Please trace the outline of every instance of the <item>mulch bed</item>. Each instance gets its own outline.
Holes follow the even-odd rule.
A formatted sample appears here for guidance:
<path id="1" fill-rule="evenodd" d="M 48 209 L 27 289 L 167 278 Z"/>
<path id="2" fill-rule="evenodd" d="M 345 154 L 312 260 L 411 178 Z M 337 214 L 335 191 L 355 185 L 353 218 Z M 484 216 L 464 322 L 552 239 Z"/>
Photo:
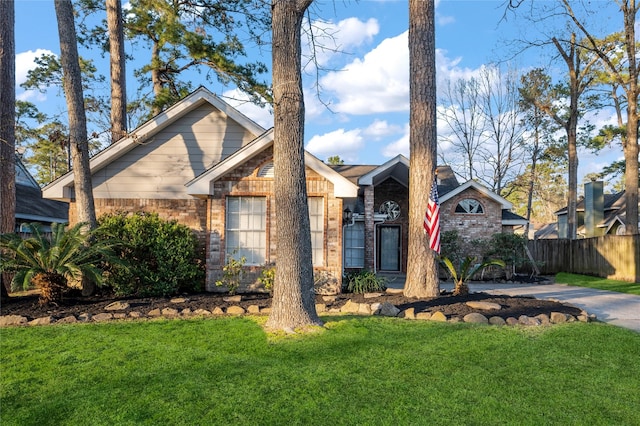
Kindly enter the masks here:
<path id="1" fill-rule="evenodd" d="M 25 316 L 28 320 L 50 316 L 57 320 L 71 315 L 78 316 L 86 313 L 92 315 L 105 312 L 105 307 L 116 300 L 128 302 L 129 308 L 121 312 L 127 313 L 135 311 L 145 314 L 155 309 L 171 308 L 180 309 L 190 308 L 192 312 L 201 308 L 212 312 L 215 307 L 225 309 L 230 306 L 240 306 L 246 309 L 251 305 L 256 305 L 262 308 L 271 307 L 271 296 L 263 293 L 243 294 L 241 302 L 230 302 L 223 300 L 229 295 L 216 293 L 200 293 L 177 296 L 186 300 L 180 303 L 172 302 L 171 298 L 157 297 L 135 298 L 118 298 L 108 294 L 87 297 L 71 294 L 58 306 L 39 306 L 37 294 L 12 297 L 0 307 L 0 316 L 13 315 Z M 502 309 L 490 315 L 506 318 L 511 317 L 518 318 L 522 315 L 533 317 L 540 314 L 550 315 L 551 312 L 558 312 L 576 316 L 581 313 L 581 309 L 555 301 L 543 300 L 527 297 L 497 296 L 484 293 L 472 293 L 467 296 L 454 296 L 444 291 L 440 297 L 429 299 L 419 299 L 407 298 L 400 294 L 384 294 L 378 297 L 366 298 L 361 294 L 340 294 L 332 298 L 317 296 L 317 303 L 325 304 L 328 310 L 341 307 L 349 300 L 358 303 L 376 303 L 388 302 L 403 310 L 414 307 L 415 313 L 440 311 L 448 317 L 462 317 L 470 312 L 478 312 L 466 305 L 466 301 L 486 301 L 500 304 Z"/>

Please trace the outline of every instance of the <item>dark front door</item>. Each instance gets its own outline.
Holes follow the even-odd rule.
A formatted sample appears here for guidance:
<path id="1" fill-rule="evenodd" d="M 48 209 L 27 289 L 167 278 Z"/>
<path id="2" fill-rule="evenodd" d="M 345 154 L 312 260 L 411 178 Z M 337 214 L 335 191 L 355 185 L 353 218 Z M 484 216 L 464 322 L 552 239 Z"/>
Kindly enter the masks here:
<path id="1" fill-rule="evenodd" d="M 400 271 L 401 259 L 400 260 L 401 246 L 401 230 L 400 226 L 394 225 L 379 225 L 378 242 L 378 267 L 380 271 Z"/>

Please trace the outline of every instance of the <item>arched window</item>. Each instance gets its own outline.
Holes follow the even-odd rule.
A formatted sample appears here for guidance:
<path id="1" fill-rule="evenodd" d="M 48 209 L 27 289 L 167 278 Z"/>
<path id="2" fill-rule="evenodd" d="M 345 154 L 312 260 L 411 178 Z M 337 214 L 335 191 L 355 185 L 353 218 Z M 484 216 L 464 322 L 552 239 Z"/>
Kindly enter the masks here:
<path id="1" fill-rule="evenodd" d="M 273 178 L 274 176 L 274 166 L 273 162 L 269 162 L 260 168 L 257 174 L 258 177 L 269 178 Z"/>
<path id="2" fill-rule="evenodd" d="M 484 210 L 482 204 L 478 201 L 474 199 L 464 199 L 459 202 L 455 209 L 455 213 L 474 214 L 483 214 Z"/>

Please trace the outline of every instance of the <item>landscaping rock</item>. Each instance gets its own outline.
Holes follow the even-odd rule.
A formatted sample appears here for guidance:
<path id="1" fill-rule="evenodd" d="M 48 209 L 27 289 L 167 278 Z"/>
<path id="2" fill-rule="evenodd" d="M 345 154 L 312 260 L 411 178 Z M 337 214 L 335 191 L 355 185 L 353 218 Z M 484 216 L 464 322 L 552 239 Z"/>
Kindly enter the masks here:
<path id="1" fill-rule="evenodd" d="M 346 313 L 358 313 L 358 312 L 360 308 L 358 303 L 354 303 L 350 298 L 341 308 L 341 312 Z"/>
<path id="2" fill-rule="evenodd" d="M 177 316 L 179 315 L 179 311 L 177 309 L 173 308 L 163 308 L 161 311 L 162 315 L 168 317 L 172 317 Z"/>
<path id="3" fill-rule="evenodd" d="M 415 317 L 418 320 L 428 320 L 431 318 L 432 314 L 429 312 L 420 312 L 416 314 Z"/>
<path id="4" fill-rule="evenodd" d="M 189 299 L 187 299 L 183 297 L 178 297 L 180 298 L 172 298 L 170 301 L 170 303 L 177 304 L 184 303 Z"/>
<path id="5" fill-rule="evenodd" d="M 269 307 L 264 307 L 266 308 L 262 308 L 260 311 L 261 314 L 268 315 L 271 313 L 271 308 Z"/>
<path id="6" fill-rule="evenodd" d="M 101 322 L 108 321 L 113 319 L 113 314 L 109 313 L 100 313 L 93 316 L 92 319 L 95 322 Z"/>
<path id="7" fill-rule="evenodd" d="M 398 316 L 401 318 L 409 319 L 414 320 L 415 318 L 415 309 L 413 308 L 409 308 L 405 310 L 401 312 L 400 312 Z"/>
<path id="8" fill-rule="evenodd" d="M 321 304 L 317 303 L 319 304 L 315 304 L 316 312 L 319 313 L 323 313 L 327 311 L 327 307 L 326 304 Z"/>
<path id="9" fill-rule="evenodd" d="M 223 300 L 224 301 L 228 303 L 237 303 L 241 301 L 242 300 L 242 296 L 240 295 L 236 295 L 234 296 L 224 297 Z"/>
<path id="10" fill-rule="evenodd" d="M 196 310 L 192 313 L 196 316 L 207 316 L 211 315 L 211 312 L 207 310 L 201 308 Z"/>
<path id="11" fill-rule="evenodd" d="M 518 319 L 517 319 L 513 317 L 508 317 L 506 320 L 506 324 L 511 325 L 509 326 L 514 326 L 518 324 L 519 324 Z"/>
<path id="12" fill-rule="evenodd" d="M 439 311 L 438 311 L 434 313 L 433 313 L 430 318 L 431 321 L 446 322 L 447 320 L 447 319 L 446 315 Z"/>
<path id="13" fill-rule="evenodd" d="M 383 302 L 380 306 L 379 310 L 376 311 L 377 315 L 391 317 L 395 317 L 400 313 L 400 309 L 399 309 L 394 305 L 390 303 L 386 302 Z"/>
<path id="14" fill-rule="evenodd" d="M 139 318 L 143 318 L 144 316 L 141 312 L 137 311 L 133 311 L 129 313 L 129 317 L 132 318 L 136 319 Z"/>
<path id="15" fill-rule="evenodd" d="M 497 316 L 493 316 L 489 318 L 489 324 L 492 325 L 502 326 L 506 325 L 506 321 L 501 317 Z"/>
<path id="16" fill-rule="evenodd" d="M 549 325 L 550 323 L 550 317 L 545 314 L 540 314 L 535 317 L 535 318 L 539 320 L 541 325 Z"/>
<path id="17" fill-rule="evenodd" d="M 27 324 L 28 320 L 26 317 L 17 315 L 7 315 L 5 316 L 0 316 L 0 326 L 11 326 L 22 325 Z"/>
<path id="18" fill-rule="evenodd" d="M 73 324 L 78 322 L 77 318 L 75 316 L 71 315 L 60 319 L 55 323 L 60 324 Z"/>
<path id="19" fill-rule="evenodd" d="M 91 315 L 87 313 L 83 313 L 78 316 L 78 321 L 83 322 L 87 322 L 91 320 Z"/>
<path id="20" fill-rule="evenodd" d="M 466 302 L 466 305 L 474 309 L 485 310 L 499 310 L 502 308 L 500 304 L 495 303 L 479 301 L 468 301 L 470 302 Z"/>
<path id="21" fill-rule="evenodd" d="M 479 313 L 475 312 L 467 314 L 463 317 L 463 321 L 468 323 L 485 324 L 489 324 L 489 320 L 483 315 Z"/>
<path id="22" fill-rule="evenodd" d="M 125 313 L 114 313 L 113 315 L 113 319 L 125 319 L 127 316 L 127 314 Z"/>
<path id="23" fill-rule="evenodd" d="M 224 312 L 221 308 L 216 306 L 212 312 L 213 315 L 223 315 L 224 313 Z"/>
<path id="24" fill-rule="evenodd" d="M 366 299 L 375 298 L 379 297 L 383 295 L 383 293 L 377 293 L 373 292 L 371 293 L 366 293 L 362 296 Z"/>
<path id="25" fill-rule="evenodd" d="M 323 295 L 325 296 L 322 296 L 323 301 L 329 303 L 335 302 L 337 300 L 337 296 L 333 295 L 332 296 L 328 295 Z"/>
<path id="26" fill-rule="evenodd" d="M 567 315 L 563 313 L 557 312 L 552 312 L 550 316 L 550 322 L 554 324 L 559 324 L 567 322 Z"/>
<path id="27" fill-rule="evenodd" d="M 361 303 L 359 305 L 357 313 L 359 314 L 366 315 L 371 315 L 372 312 L 371 309 L 370 305 L 366 303 Z"/>
<path id="28" fill-rule="evenodd" d="M 182 310 L 181 309 L 180 314 L 182 316 L 191 316 L 193 315 L 193 311 L 189 308 L 186 308 Z"/>
<path id="29" fill-rule="evenodd" d="M 247 307 L 247 312 L 250 314 L 259 314 L 260 312 L 260 307 L 257 305 L 251 305 Z"/>
<path id="30" fill-rule="evenodd" d="M 235 305 L 231 306 L 229 306 L 226 311 L 227 314 L 232 315 L 243 315 L 245 314 L 245 310 L 242 307 Z"/>
<path id="31" fill-rule="evenodd" d="M 148 312 L 148 316 L 153 317 L 158 317 L 162 315 L 161 309 L 157 308 Z"/>
<path id="32" fill-rule="evenodd" d="M 32 326 L 45 325 L 50 325 L 53 321 L 53 317 L 49 316 L 44 317 L 38 318 L 28 322 L 28 325 Z"/>
<path id="33" fill-rule="evenodd" d="M 377 302 L 370 305 L 372 313 L 375 315 L 377 311 L 379 311 L 381 304 L 380 302 Z"/>
<path id="34" fill-rule="evenodd" d="M 384 291 L 388 294 L 402 294 L 404 290 L 401 288 L 388 288 Z"/>
<path id="35" fill-rule="evenodd" d="M 120 301 L 116 301 L 107 305 L 104 309 L 107 311 L 111 311 L 124 310 L 128 309 L 131 305 L 129 303 Z"/>
<path id="36" fill-rule="evenodd" d="M 518 318 L 518 322 L 522 325 L 529 326 L 537 326 L 541 325 L 541 324 L 539 319 L 530 317 L 526 315 L 522 315 Z"/>

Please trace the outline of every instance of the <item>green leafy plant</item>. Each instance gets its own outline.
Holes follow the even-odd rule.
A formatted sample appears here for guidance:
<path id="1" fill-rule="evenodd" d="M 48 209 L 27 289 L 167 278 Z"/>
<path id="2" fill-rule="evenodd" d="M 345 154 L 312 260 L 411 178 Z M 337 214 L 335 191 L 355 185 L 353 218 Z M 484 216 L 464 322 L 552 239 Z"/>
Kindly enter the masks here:
<path id="1" fill-rule="evenodd" d="M 273 290 L 273 286 L 275 278 L 276 267 L 274 263 L 269 263 L 264 265 L 263 269 L 262 269 L 258 278 L 258 282 L 262 284 L 266 290 L 270 292 Z"/>
<path id="2" fill-rule="evenodd" d="M 99 266 L 105 261 L 119 264 L 125 270 L 128 266 L 118 258 L 113 250 L 118 245 L 113 238 L 95 239 L 96 231 L 87 231 L 87 224 L 79 223 L 68 229 L 65 224 L 55 223 L 51 225 L 51 235 L 45 234 L 38 222 L 27 225 L 32 236 L 24 239 L 16 234 L 4 234 L 0 236 L 0 271 L 15 273 L 12 282 L 12 287 L 26 289 L 34 286 L 40 290 L 39 304 L 45 305 L 57 303 L 61 301 L 70 281 L 79 281 L 86 278 L 100 287 L 104 282 L 103 270 Z"/>
<path id="3" fill-rule="evenodd" d="M 510 233 L 497 233 L 492 235 L 484 252 L 485 258 L 491 258 L 503 260 L 507 266 L 505 270 L 508 280 L 515 274 L 516 268 L 520 268 L 529 260 L 525 252 L 526 239 L 524 236 Z"/>
<path id="4" fill-rule="evenodd" d="M 122 212 L 99 217 L 100 229 L 97 237 L 112 236 L 123 242 L 118 251 L 119 258 L 128 260 L 131 268 L 123 268 L 116 264 L 109 264 L 106 284 L 112 288 L 117 295 L 164 296 L 200 290 L 204 283 L 204 255 L 192 230 L 176 221 L 169 221 L 162 219 L 155 213 L 150 214 L 141 212 L 130 214 Z"/>
<path id="5" fill-rule="evenodd" d="M 504 267 L 505 265 L 504 261 L 497 259 L 476 263 L 476 257 L 466 256 L 460 263 L 459 269 L 456 269 L 451 260 L 445 257 L 440 257 L 440 262 L 446 267 L 450 274 L 454 283 L 454 287 L 453 296 L 466 295 L 469 293 L 468 282 L 475 274 L 490 265 L 496 265 Z"/>
<path id="6" fill-rule="evenodd" d="M 362 293 L 382 291 L 386 290 L 387 278 L 376 275 L 375 272 L 367 270 L 362 270 L 356 272 L 350 273 L 346 276 L 347 286 L 347 291 L 354 293 Z"/>
<path id="7" fill-rule="evenodd" d="M 243 268 L 246 262 L 246 258 L 243 256 L 237 259 L 232 256 L 235 252 L 229 256 L 226 263 L 223 268 L 223 272 L 222 279 L 216 281 L 215 284 L 219 287 L 226 286 L 228 291 L 231 295 L 235 294 L 240 285 L 243 272 Z"/>

